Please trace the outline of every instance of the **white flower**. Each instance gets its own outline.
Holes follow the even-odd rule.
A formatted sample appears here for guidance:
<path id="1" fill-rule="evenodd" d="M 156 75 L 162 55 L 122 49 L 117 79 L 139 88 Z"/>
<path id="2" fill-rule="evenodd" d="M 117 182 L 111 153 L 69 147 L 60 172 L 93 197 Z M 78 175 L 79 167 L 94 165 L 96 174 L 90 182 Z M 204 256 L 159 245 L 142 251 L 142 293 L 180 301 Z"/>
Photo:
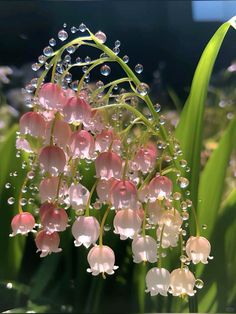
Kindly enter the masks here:
<path id="1" fill-rule="evenodd" d="M 191 236 L 188 240 L 186 244 L 186 251 L 187 255 L 191 261 L 195 264 L 202 262 L 203 264 L 207 264 L 208 262 L 207 260 L 210 254 L 211 248 L 211 246 L 209 242 L 206 238 L 202 237 L 195 237 Z"/>
<path id="2" fill-rule="evenodd" d="M 143 236 L 136 236 L 132 243 L 132 245 L 133 259 L 135 263 L 139 263 L 143 261 L 148 261 L 152 263 L 156 262 L 157 260 L 157 244 L 155 240 L 151 237 L 147 235 Z"/>
<path id="3" fill-rule="evenodd" d="M 72 207 L 77 210 L 82 209 L 84 209 L 86 206 L 89 198 L 89 194 L 90 194 L 88 189 L 79 183 L 77 184 L 72 183 L 69 189 L 69 202 Z"/>
<path id="4" fill-rule="evenodd" d="M 115 263 L 115 256 L 113 251 L 110 247 L 102 245 L 102 246 L 99 245 L 94 247 L 89 251 L 87 259 L 90 266 L 91 267 L 87 269 L 87 271 L 93 273 L 91 274 L 95 276 L 100 273 L 104 274 L 105 273 L 110 274 L 108 275 L 114 274 L 114 270 L 115 270 L 119 267 L 114 265 Z"/>
<path id="5" fill-rule="evenodd" d="M 87 249 L 91 244 L 95 244 L 99 236 L 100 226 L 96 218 L 91 216 L 81 216 L 77 218 L 77 220 L 73 223 L 72 228 L 72 233 L 75 239 L 74 244 L 76 245 L 74 246 L 79 246 L 84 245 Z"/>
<path id="6" fill-rule="evenodd" d="M 150 223 L 155 224 L 160 224 L 162 215 L 165 213 L 165 209 L 159 205 L 157 201 L 156 202 L 150 203 L 147 204 L 147 211 Z"/>
<path id="7" fill-rule="evenodd" d="M 194 276 L 190 270 L 183 268 L 184 269 L 179 268 L 172 271 L 170 277 L 170 282 L 171 292 L 174 296 L 178 296 L 188 294 L 186 295 L 192 296 L 197 292 L 193 290 L 196 281 Z"/>
<path id="8" fill-rule="evenodd" d="M 146 292 L 150 292 L 151 296 L 156 296 L 154 295 L 160 294 L 163 296 L 167 296 L 168 288 L 169 290 L 170 280 L 170 275 L 169 271 L 163 268 L 159 268 L 155 267 L 151 269 L 150 269 L 147 274 L 146 277 L 146 283 L 147 287 Z"/>
<path id="9" fill-rule="evenodd" d="M 135 234 L 137 234 L 140 230 L 142 221 L 136 210 L 126 209 L 122 210 L 119 210 L 116 214 L 114 218 L 113 225 L 114 223 L 114 233 L 119 234 L 120 234 L 120 238 L 121 240 L 125 240 L 128 238 L 133 238 Z"/>
<path id="10" fill-rule="evenodd" d="M 160 241 L 161 239 L 161 233 L 162 235 L 162 239 L 161 244 L 162 248 L 175 247 L 177 246 L 179 236 L 179 232 L 174 229 L 166 228 L 164 225 L 164 229 L 162 233 L 162 227 L 158 227 L 156 230 L 157 239 Z"/>

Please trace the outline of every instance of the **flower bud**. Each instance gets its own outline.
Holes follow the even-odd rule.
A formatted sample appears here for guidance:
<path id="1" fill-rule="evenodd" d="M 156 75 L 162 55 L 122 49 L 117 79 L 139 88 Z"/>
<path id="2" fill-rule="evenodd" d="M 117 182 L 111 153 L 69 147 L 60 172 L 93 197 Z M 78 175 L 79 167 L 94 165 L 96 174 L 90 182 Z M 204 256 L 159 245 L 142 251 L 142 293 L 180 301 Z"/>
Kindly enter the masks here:
<path id="1" fill-rule="evenodd" d="M 63 91 L 59 85 L 52 83 L 45 83 L 47 84 L 43 84 L 39 91 L 39 101 L 43 108 L 47 109 L 48 110 L 61 110 L 66 100 Z"/>
<path id="2" fill-rule="evenodd" d="M 159 268 L 155 267 L 149 270 L 146 276 L 146 282 L 147 288 L 146 292 L 150 292 L 151 297 L 152 296 L 155 296 L 159 294 L 163 296 L 167 296 L 167 294 L 170 284 L 170 275 L 169 271 L 163 268 Z"/>
<path id="3" fill-rule="evenodd" d="M 110 151 L 108 152 L 104 152 L 100 154 L 97 158 L 95 162 L 96 172 L 96 176 L 99 178 L 103 179 L 108 180 L 112 178 L 120 179 L 121 178 L 122 168 L 122 162 L 121 158 L 115 153 Z"/>
<path id="4" fill-rule="evenodd" d="M 46 123 L 43 117 L 39 113 L 35 112 L 27 112 L 21 117 L 19 122 L 20 132 L 22 134 L 28 134 L 34 137 L 44 137 L 45 135 Z"/>
<path id="5" fill-rule="evenodd" d="M 41 251 L 40 257 L 44 257 L 48 255 L 48 254 L 61 252 L 62 250 L 63 249 L 59 248 L 60 238 L 57 232 L 50 233 L 46 232 L 48 231 L 42 230 L 37 233 L 37 235 L 35 241 L 38 250 L 36 251 L 39 252 Z"/>
<path id="6" fill-rule="evenodd" d="M 55 231 L 60 232 L 65 231 L 67 227 L 68 221 L 68 216 L 66 212 L 63 208 L 57 208 L 54 206 L 52 206 L 46 210 L 45 209 L 43 214 L 41 209 L 41 222 L 44 229 L 49 232 L 52 233 Z"/>
<path id="7" fill-rule="evenodd" d="M 100 273 L 105 274 L 105 273 L 110 274 L 108 275 L 114 274 L 114 270 L 118 268 L 118 267 L 114 265 L 115 263 L 115 256 L 113 251 L 110 247 L 102 245 L 102 246 L 99 245 L 94 247 L 89 251 L 87 259 L 90 266 L 90 268 L 86 271 L 93 273 L 91 274 L 95 276 Z"/>
<path id="8" fill-rule="evenodd" d="M 168 199 L 170 196 L 171 195 L 173 186 L 172 181 L 168 178 L 167 177 L 158 175 L 150 181 L 149 186 L 149 196 L 150 202 L 153 202 L 157 200 L 163 200 L 164 198 Z"/>
<path id="9" fill-rule="evenodd" d="M 92 135 L 88 132 L 84 130 L 82 130 L 73 133 L 70 138 L 69 144 L 71 152 L 72 158 L 78 158 L 85 159 L 83 158 L 89 159 L 93 158 L 94 152 L 94 139 Z"/>
<path id="10" fill-rule="evenodd" d="M 211 248 L 211 246 L 209 242 L 206 238 L 202 237 L 195 237 L 191 236 L 188 240 L 186 244 L 186 251 L 187 255 L 191 261 L 195 264 L 202 262 L 203 264 L 207 264 L 208 262 L 207 260 L 210 254 Z"/>
<path id="11" fill-rule="evenodd" d="M 39 161 L 40 167 L 43 172 L 49 172 L 52 176 L 56 176 L 64 171 L 64 170 L 66 163 L 66 157 L 64 151 L 60 148 L 56 146 L 45 146 L 41 151 L 39 157 Z"/>
<path id="12" fill-rule="evenodd" d="M 157 242 L 151 237 L 147 235 L 143 236 L 139 235 L 140 236 L 135 237 L 132 243 L 133 260 L 135 263 L 139 263 L 143 261 L 148 261 L 151 263 L 153 263 L 157 261 Z"/>
<path id="13" fill-rule="evenodd" d="M 142 221 L 140 217 L 136 211 L 129 209 L 125 209 L 123 210 L 119 210 L 116 214 L 114 218 L 113 224 L 114 226 L 114 233 L 119 234 L 121 240 L 127 240 L 125 239 L 130 238 L 132 239 L 140 230 Z"/>
<path id="14" fill-rule="evenodd" d="M 184 269 L 179 268 L 172 271 L 170 277 L 170 281 L 171 293 L 175 296 L 179 296 L 187 294 L 187 295 L 192 296 L 196 293 L 193 289 L 196 281 L 194 276 L 188 269 L 182 268 Z"/>
<path id="15" fill-rule="evenodd" d="M 88 189 L 79 183 L 77 184 L 72 183 L 69 189 L 69 202 L 72 207 L 77 210 L 81 209 L 85 209 L 86 206 L 89 198 L 90 193 Z"/>
<path id="16" fill-rule="evenodd" d="M 68 99 L 67 100 L 63 108 L 64 120 L 69 123 L 75 123 L 73 124 L 83 123 L 90 120 L 91 114 L 91 108 L 90 106 L 84 99 L 76 97 L 72 97 Z"/>
<path id="17" fill-rule="evenodd" d="M 110 192 L 110 197 L 112 205 L 117 209 L 131 209 L 133 210 L 138 209 L 138 199 L 136 186 L 131 182 L 126 180 L 117 180 L 112 186 Z"/>
<path id="18" fill-rule="evenodd" d="M 100 226 L 96 218 L 92 216 L 79 216 L 73 224 L 72 227 L 72 233 L 75 239 L 74 244 L 76 245 L 74 246 L 79 246 L 84 245 L 87 249 L 91 244 L 95 244 L 98 239 L 100 230 Z"/>
<path id="19" fill-rule="evenodd" d="M 35 220 L 33 216 L 28 212 L 22 212 L 13 217 L 11 224 L 12 230 L 12 236 L 14 236 L 18 234 L 20 234 L 24 235 L 32 231 L 35 225 Z"/>

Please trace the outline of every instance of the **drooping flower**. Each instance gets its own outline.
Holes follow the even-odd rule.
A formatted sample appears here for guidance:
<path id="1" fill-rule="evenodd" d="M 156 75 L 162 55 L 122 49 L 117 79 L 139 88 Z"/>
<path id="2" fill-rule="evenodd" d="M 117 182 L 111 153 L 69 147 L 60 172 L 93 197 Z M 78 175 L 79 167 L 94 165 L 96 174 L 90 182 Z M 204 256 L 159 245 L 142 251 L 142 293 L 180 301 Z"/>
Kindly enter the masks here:
<path id="1" fill-rule="evenodd" d="M 28 212 L 23 212 L 14 216 L 11 223 L 12 231 L 12 236 L 14 236 L 18 234 L 20 234 L 24 235 L 32 231 L 35 225 L 35 220 L 33 216 L 33 215 Z"/>
<path id="2" fill-rule="evenodd" d="M 41 181 L 39 187 L 39 193 L 40 199 L 42 203 L 47 201 L 52 202 L 57 196 L 57 192 L 58 194 L 58 198 L 60 199 L 66 194 L 67 188 L 64 183 L 61 183 L 59 177 L 49 177 L 51 178 L 46 178 Z M 60 183 L 60 187 L 59 184 L 59 182 Z M 58 190 L 59 187 L 59 192 Z"/>
<path id="3" fill-rule="evenodd" d="M 104 130 L 99 134 L 97 134 L 95 142 L 95 147 L 96 151 L 103 152 L 108 151 L 112 143 L 114 135 L 112 130 Z"/>
<path id="4" fill-rule="evenodd" d="M 178 296 L 188 294 L 186 295 L 193 296 L 195 293 L 194 289 L 195 281 L 196 281 L 194 276 L 191 271 L 185 268 L 179 268 L 172 271 L 170 277 L 170 284 L 171 292 L 174 296 Z"/>
<path id="5" fill-rule="evenodd" d="M 170 274 L 168 270 L 164 268 L 160 268 L 154 267 L 149 270 L 146 276 L 146 285 L 147 287 L 146 292 L 150 292 L 150 296 L 154 296 L 159 294 L 163 296 L 167 296 L 167 294 L 170 284 Z"/>
<path id="6" fill-rule="evenodd" d="M 211 249 L 211 246 L 209 242 L 206 238 L 202 237 L 195 237 L 191 236 L 188 240 L 186 244 L 186 251 L 187 255 L 191 261 L 195 264 L 202 262 L 203 264 L 207 264 L 208 262 L 207 260 L 209 257 Z"/>
<path id="7" fill-rule="evenodd" d="M 165 209 L 156 201 L 157 202 L 149 203 L 147 205 L 147 211 L 149 219 L 149 222 L 155 225 L 160 224 L 162 216 L 165 212 Z"/>
<path id="8" fill-rule="evenodd" d="M 44 229 L 49 232 L 52 233 L 56 231 L 57 232 L 61 232 L 65 230 L 66 230 L 68 223 L 68 216 L 64 208 L 58 208 L 54 206 L 52 207 L 51 205 L 51 207 L 44 211 L 44 212 L 41 217 L 41 222 Z"/>
<path id="9" fill-rule="evenodd" d="M 113 183 L 113 184 L 110 190 L 110 199 L 112 204 L 115 208 L 116 209 L 130 209 L 134 210 L 139 208 L 138 200 L 138 193 L 136 187 L 131 181 L 125 180 L 118 180 Z"/>
<path id="10" fill-rule="evenodd" d="M 48 231 L 42 230 L 37 233 L 37 235 L 35 241 L 37 248 L 37 252 L 41 252 L 40 257 L 44 257 L 48 255 L 48 254 L 61 252 L 62 249 L 60 248 L 59 247 L 60 242 L 60 238 L 57 232 L 50 233 L 46 232 Z"/>
<path id="11" fill-rule="evenodd" d="M 63 91 L 59 85 L 58 84 L 50 83 L 45 83 L 47 84 L 43 84 L 39 91 L 39 101 L 41 105 L 44 109 L 51 110 L 62 110 L 62 108 L 66 100 Z"/>
<path id="12" fill-rule="evenodd" d="M 73 133 L 70 138 L 69 144 L 72 158 L 78 158 L 85 159 L 83 158 L 89 159 L 93 158 L 94 154 L 94 146 L 95 148 L 94 142 L 94 138 L 88 131 L 82 130 Z"/>
<path id="13" fill-rule="evenodd" d="M 79 210 L 81 209 L 85 209 L 86 206 L 89 198 L 89 194 L 90 194 L 87 188 L 81 184 L 80 183 L 76 184 L 72 183 L 69 189 L 69 202 L 72 207 Z"/>
<path id="14" fill-rule="evenodd" d="M 21 138 L 17 138 L 16 141 L 16 149 L 18 150 L 22 150 L 28 153 L 32 153 L 33 151 L 29 143 L 26 139 Z"/>
<path id="15" fill-rule="evenodd" d="M 114 227 L 114 233 L 119 234 L 121 240 L 127 240 L 125 239 L 130 238 L 132 239 L 140 230 L 142 221 L 139 215 L 138 216 L 138 211 L 133 210 L 129 209 L 123 209 L 125 210 L 121 210 L 117 211 L 116 215 L 115 215 L 113 223 Z"/>
<path id="16" fill-rule="evenodd" d="M 91 108 L 89 104 L 82 98 L 76 97 L 72 97 L 68 99 L 67 99 L 63 109 L 64 120 L 69 123 L 77 124 L 86 122 L 87 120 L 88 122 L 91 117 Z"/>
<path id="17" fill-rule="evenodd" d="M 93 273 L 91 274 L 95 276 L 100 273 L 105 274 L 105 273 L 110 274 L 108 275 L 114 274 L 114 269 L 115 271 L 118 267 L 119 266 L 115 266 L 115 255 L 113 251 L 110 247 L 104 245 L 100 246 L 101 245 L 93 247 L 90 251 L 89 251 L 87 259 L 90 266 L 90 268 L 86 271 Z"/>
<path id="18" fill-rule="evenodd" d="M 151 180 L 148 187 L 149 193 L 149 198 L 150 202 L 154 202 L 157 200 L 162 200 L 165 198 L 169 198 L 172 192 L 173 186 L 172 182 L 168 177 L 164 176 L 157 175 L 156 177 Z"/>
<path id="19" fill-rule="evenodd" d="M 45 146 L 41 151 L 39 155 L 39 161 L 40 167 L 43 172 L 48 172 L 53 176 L 57 176 L 64 171 L 64 170 L 66 163 L 66 156 L 63 150 L 60 148 L 56 146 Z"/>
<path id="20" fill-rule="evenodd" d="M 87 249 L 91 244 L 95 244 L 98 239 L 100 230 L 100 226 L 96 218 L 92 216 L 79 216 L 75 221 L 72 226 L 72 233 L 75 239 L 74 244 L 76 245 L 74 246 L 79 246 L 84 245 Z"/>
<path id="21" fill-rule="evenodd" d="M 61 148 L 65 149 L 70 137 L 72 133 L 70 126 L 65 122 L 61 120 L 56 119 L 56 121 L 51 121 L 47 124 L 46 133 L 45 145 L 49 145 L 50 143 L 51 133 L 52 131 L 53 143 Z M 53 133 L 52 130 L 52 125 L 54 124 L 53 129 Z"/>
<path id="22" fill-rule="evenodd" d="M 157 261 L 157 242 L 150 236 L 146 235 L 144 236 L 140 235 L 136 237 L 135 237 L 132 243 L 133 260 L 135 263 L 139 263 L 144 261 L 148 261 L 151 263 L 153 263 Z"/>
<path id="23" fill-rule="evenodd" d="M 97 194 L 99 198 L 100 201 L 104 203 L 108 202 L 109 204 L 110 198 L 110 191 L 111 187 L 114 182 L 115 179 L 112 178 L 108 180 L 99 180 L 96 187 Z"/>
<path id="24" fill-rule="evenodd" d="M 145 147 L 141 147 L 137 152 L 133 160 L 132 159 L 131 168 L 132 170 L 136 171 L 138 170 L 145 174 L 149 172 L 150 171 L 152 171 L 155 165 L 157 156 L 157 150 L 155 145 L 151 143 L 148 143 Z"/>
<path id="25" fill-rule="evenodd" d="M 21 117 L 19 122 L 20 132 L 22 134 L 28 134 L 34 137 L 41 137 L 41 138 L 45 136 L 46 124 L 46 123 L 42 115 L 36 112 L 27 112 Z"/>
<path id="26" fill-rule="evenodd" d="M 120 179 L 121 178 L 122 170 L 122 162 L 121 158 L 115 153 L 110 151 L 108 152 L 104 152 L 100 154 L 99 155 L 95 160 L 96 174 L 97 177 L 103 179 L 108 180 L 112 178 Z"/>

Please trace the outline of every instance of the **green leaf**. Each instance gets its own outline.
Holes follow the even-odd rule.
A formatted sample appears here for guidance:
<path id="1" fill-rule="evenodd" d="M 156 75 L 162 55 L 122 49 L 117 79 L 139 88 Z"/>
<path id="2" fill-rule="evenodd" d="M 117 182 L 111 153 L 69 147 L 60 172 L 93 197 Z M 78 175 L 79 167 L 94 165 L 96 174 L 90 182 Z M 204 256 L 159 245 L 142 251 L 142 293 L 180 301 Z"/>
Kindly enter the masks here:
<path id="1" fill-rule="evenodd" d="M 200 165 L 200 157 L 202 145 L 203 122 L 204 110 L 206 99 L 209 82 L 215 61 L 224 38 L 232 22 L 231 20 L 222 25 L 216 32 L 207 45 L 202 55 L 195 72 L 191 87 L 190 95 L 189 96 L 182 112 L 179 123 L 176 130 L 176 136 L 179 141 L 184 154 L 184 158 L 186 159 L 191 170 L 188 175 L 190 182 L 190 189 L 193 201 L 196 206 L 197 200 L 197 193 L 199 181 Z"/>

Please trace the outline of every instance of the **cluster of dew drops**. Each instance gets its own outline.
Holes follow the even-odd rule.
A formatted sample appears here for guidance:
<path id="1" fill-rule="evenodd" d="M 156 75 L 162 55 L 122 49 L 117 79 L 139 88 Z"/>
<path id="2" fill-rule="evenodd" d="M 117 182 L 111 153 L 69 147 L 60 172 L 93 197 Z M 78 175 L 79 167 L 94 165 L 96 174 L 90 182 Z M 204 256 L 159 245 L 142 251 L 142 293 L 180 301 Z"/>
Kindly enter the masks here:
<path id="1" fill-rule="evenodd" d="M 209 243 L 204 237 L 190 237 L 187 241 L 182 238 L 190 235 L 184 228 L 188 228 L 189 210 L 193 207 L 190 198 L 190 192 L 187 188 L 190 182 L 182 172 L 190 172 L 187 161 L 181 158 L 182 152 L 177 141 L 169 134 L 168 134 L 174 149 L 173 157 L 164 153 L 162 163 L 167 167 L 175 161 L 179 163 L 180 169 L 175 169 L 174 175 L 181 191 L 172 191 L 171 180 L 163 175 L 168 182 L 167 186 L 161 187 L 154 187 L 155 201 L 157 205 L 157 210 L 144 198 L 141 202 L 147 209 L 143 218 L 143 209 L 136 219 L 142 221 L 142 228 L 136 226 L 137 232 L 129 233 L 133 226 L 126 227 L 126 222 L 122 219 L 114 226 L 121 239 L 131 238 L 133 242 L 132 246 L 134 262 L 139 263 L 144 261 L 157 262 L 157 267 L 151 268 L 146 277 L 147 291 L 152 295 L 160 294 L 165 295 L 168 291 L 175 295 L 191 295 L 195 294 L 194 286 L 200 289 L 203 285 L 203 281 L 195 278 L 188 268 L 191 261 L 195 264 L 199 262 L 207 263 L 207 258 L 211 259 Z M 27 162 L 23 160 L 22 169 L 31 169 L 27 174 L 27 180 L 31 183 L 23 186 L 20 192 L 19 205 L 23 208 L 30 206 L 37 206 L 34 212 L 37 217 L 39 212 L 37 200 L 39 189 L 33 181 L 36 177 L 37 167 L 34 154 L 29 154 Z M 88 253 L 88 261 L 91 267 L 88 271 L 95 275 L 102 273 L 112 274 L 116 268 L 113 251 L 105 245 L 104 253 Z M 58 33 L 58 39 L 53 38 L 49 39 L 49 45 L 45 47 L 37 62 L 32 65 L 33 71 L 40 71 L 49 70 L 52 65 L 47 61 L 53 56 L 57 41 L 65 42 L 69 37 L 66 23 Z M 160 259 L 164 265 L 164 260 L 168 256 L 167 251 L 177 246 L 176 234 L 181 235 L 182 247 L 180 254 L 181 267 L 170 272 L 161 266 Z M 80 47 L 72 44 L 66 47 L 66 54 L 63 59 L 57 61 L 56 70 L 54 77 L 54 83 L 59 82 L 65 70 L 72 65 L 71 55 Z M 33 95 L 38 86 L 39 78 L 34 78 L 23 90 L 26 106 L 32 109 L 38 100 Z M 76 93 L 78 89 L 78 81 L 73 81 L 72 75 L 68 70 L 60 83 L 63 89 L 70 89 Z M 156 243 L 154 247 L 156 251 L 153 258 L 153 237 L 149 244 L 138 244 L 138 240 L 142 237 L 152 238 L 146 232 L 157 229 L 157 224 L 159 224 Z M 83 61 L 81 57 L 76 57 L 75 64 L 81 64 L 83 73 L 87 73 L 88 66 L 93 61 L 88 55 Z M 136 86 L 136 93 L 143 97 L 149 93 L 149 86 L 142 82 Z M 159 137 L 154 151 L 160 152 L 165 150 L 170 144 Z M 72 26 L 70 30 L 71 34 L 85 33 L 87 29 L 86 25 L 82 23 L 79 27 Z M 111 73 L 111 67 L 103 63 L 100 68 L 100 74 L 106 77 Z M 176 224 L 173 230 L 171 224 L 169 234 L 165 234 L 165 224 L 171 223 L 175 224 L 176 215 L 180 221 L 180 225 Z M 104 232 L 111 231 L 112 227 L 105 223 L 101 226 L 103 230 L 98 230 L 96 240 Z M 98 198 L 95 202 L 90 204 L 90 209 L 100 210 L 103 202 Z M 103 45 L 106 41 L 106 35 L 100 31 L 94 35 Z M 151 123 L 153 118 L 148 108 L 143 108 L 142 113 Z M 117 40 L 112 51 L 119 56 L 121 43 Z M 160 115 L 156 130 L 165 125 L 165 117 Z M 136 74 L 140 74 L 144 71 L 142 64 L 137 64 L 134 69 Z M 127 208 L 117 207 L 113 208 L 117 215 L 123 211 L 133 211 Z M 93 160 L 86 160 L 85 170 L 89 170 Z M 111 119 L 119 125 L 122 114 Z M 90 85 L 90 72 L 85 76 L 85 84 Z M 97 81 L 96 86 L 97 90 L 105 85 L 103 81 Z M 80 172 L 76 171 L 75 177 L 79 182 L 83 177 Z M 15 205 L 15 200 L 12 195 L 8 200 L 9 205 Z M 161 106 L 157 104 L 153 106 L 158 114 L 161 110 Z M 85 213 L 79 210 L 75 212 L 79 219 Z M 129 58 L 126 54 L 122 59 L 125 64 L 129 63 Z M 179 203 L 180 214 L 171 204 Z M 10 177 L 17 177 L 19 173 L 15 171 L 10 173 Z M 6 190 L 12 188 L 11 182 L 7 182 L 5 186 Z M 125 138 L 128 144 L 132 144 L 132 136 Z M 152 178 L 158 184 L 159 172 Z M 134 116 L 130 113 L 130 119 L 126 126 L 134 120 Z M 18 150 L 15 157 L 20 158 L 22 153 Z M 147 171 L 141 180 L 145 181 L 148 175 Z M 23 197 L 28 193 L 32 194 L 30 198 Z M 93 244 L 96 249 L 96 241 L 92 241 L 89 245 Z M 171 238 L 171 232 L 175 232 L 175 238 Z M 113 86 L 114 90 L 118 91 L 118 86 Z M 126 92 L 120 88 L 120 94 Z M 202 230 L 206 229 L 207 225 L 203 225 Z M 141 228 L 145 234 L 140 235 Z M 41 228 L 40 223 L 34 226 Z M 164 216 L 157 217 L 161 212 Z M 107 57 L 103 53 L 100 57 Z M 131 170 L 129 178 L 133 176 Z M 189 249 L 194 245 L 194 250 Z M 20 131 L 16 135 L 20 137 Z M 164 206 L 164 214 L 161 211 Z M 165 245 L 161 242 L 166 240 Z M 70 206 L 65 207 L 66 211 Z M 144 144 L 142 149 L 146 149 Z M 154 223 L 154 219 L 159 222 Z"/>

